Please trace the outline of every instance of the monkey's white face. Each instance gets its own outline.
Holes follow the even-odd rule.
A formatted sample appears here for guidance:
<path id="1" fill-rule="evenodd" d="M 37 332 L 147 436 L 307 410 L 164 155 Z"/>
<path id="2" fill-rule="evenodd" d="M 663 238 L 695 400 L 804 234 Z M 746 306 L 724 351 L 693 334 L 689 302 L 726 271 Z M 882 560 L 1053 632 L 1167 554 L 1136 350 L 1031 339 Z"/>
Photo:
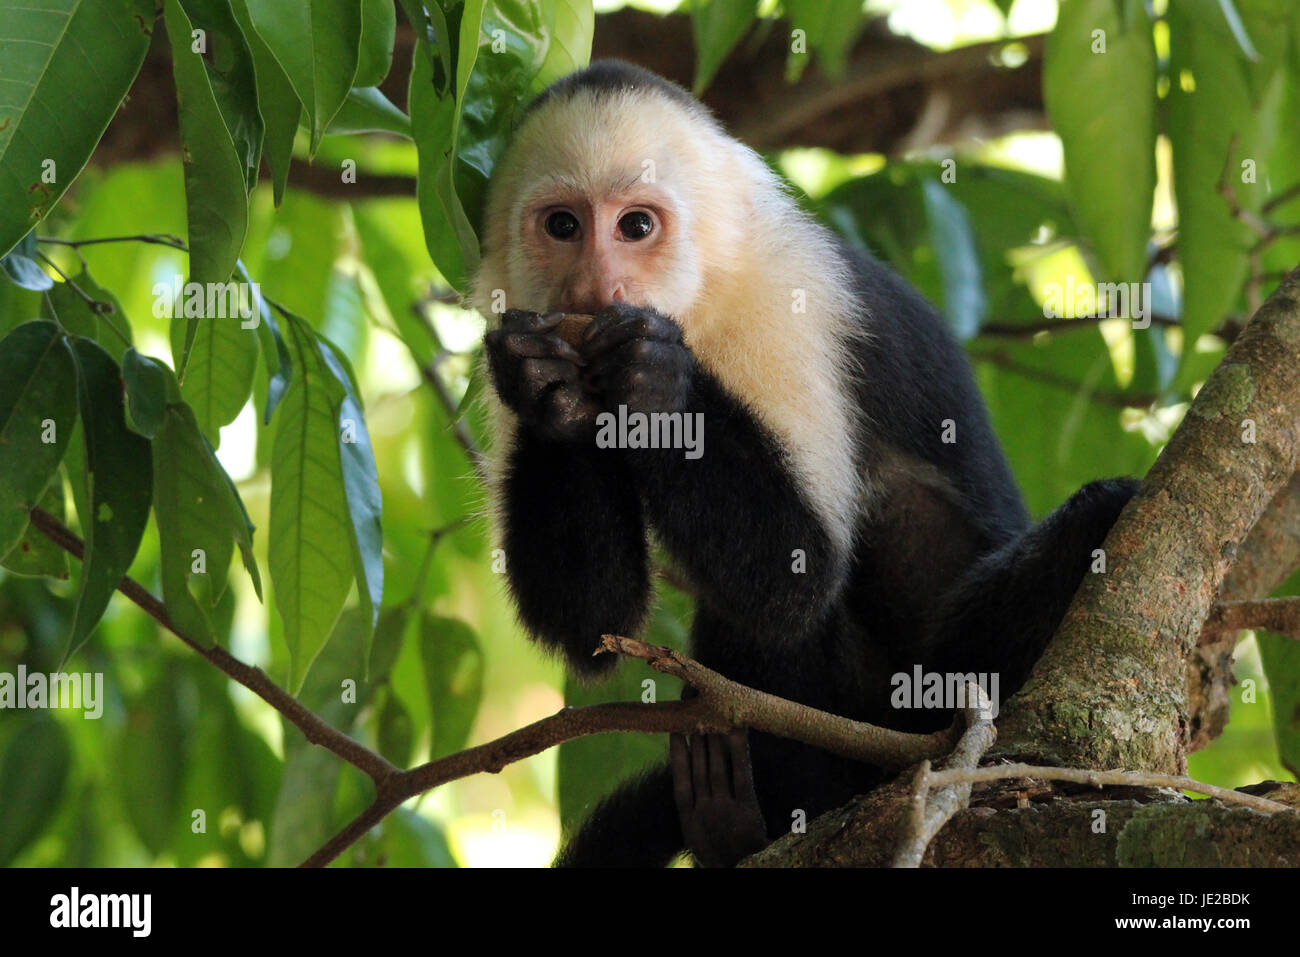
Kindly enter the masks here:
<path id="1" fill-rule="evenodd" d="M 597 97 L 586 95 L 544 105 L 518 132 L 494 177 L 486 220 L 485 259 L 475 284 L 475 302 L 486 311 L 503 308 L 593 313 L 617 301 L 649 308 L 687 322 L 705 286 L 708 263 L 696 251 L 708 244 L 698 231 L 719 217 L 701 215 L 720 190 L 711 180 L 708 156 L 717 154 L 712 132 L 670 103 L 630 93 Z"/>
<path id="2" fill-rule="evenodd" d="M 545 190 L 522 211 L 520 240 L 533 274 L 547 284 L 545 309 L 593 314 L 618 301 L 641 306 L 653 306 L 664 297 L 657 295 L 680 243 L 678 218 L 670 196 L 639 183 L 624 191 L 597 197 L 576 194 L 566 190 Z"/>

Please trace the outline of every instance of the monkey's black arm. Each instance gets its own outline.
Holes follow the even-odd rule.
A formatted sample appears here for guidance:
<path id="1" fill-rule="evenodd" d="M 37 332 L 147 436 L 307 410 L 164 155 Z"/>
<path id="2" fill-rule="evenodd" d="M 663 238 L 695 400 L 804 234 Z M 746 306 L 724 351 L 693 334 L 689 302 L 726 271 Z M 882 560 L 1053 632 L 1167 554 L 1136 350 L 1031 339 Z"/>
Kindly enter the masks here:
<path id="1" fill-rule="evenodd" d="M 948 673 L 999 672 L 1001 697 L 1005 699 L 1021 686 L 1054 633 L 1081 582 L 1095 561 L 1094 554 L 1140 483 L 1130 479 L 1113 479 L 1087 484 L 1039 524 L 1012 541 L 978 560 L 937 605 L 928 634 L 917 651 L 917 660 L 926 670 Z"/>
<path id="2" fill-rule="evenodd" d="M 506 561 L 510 586 L 523 622 L 544 644 L 562 649 L 574 667 L 587 675 L 606 671 L 616 663 L 615 655 L 593 656 L 603 633 L 635 634 L 645 615 L 651 590 L 644 520 L 636 490 L 620 458 L 604 450 L 552 442 L 521 426 L 505 477 L 503 492 Z"/>
<path id="3" fill-rule="evenodd" d="M 687 459 L 682 449 L 628 449 L 627 460 L 643 492 L 647 517 L 670 552 L 684 568 L 703 601 L 739 626 L 757 633 L 786 636 L 812 633 L 828 612 L 843 585 L 845 558 L 836 555 L 827 530 L 803 497 L 780 444 L 709 372 L 695 365 L 684 414 L 702 413 L 704 441 L 700 458 Z"/>

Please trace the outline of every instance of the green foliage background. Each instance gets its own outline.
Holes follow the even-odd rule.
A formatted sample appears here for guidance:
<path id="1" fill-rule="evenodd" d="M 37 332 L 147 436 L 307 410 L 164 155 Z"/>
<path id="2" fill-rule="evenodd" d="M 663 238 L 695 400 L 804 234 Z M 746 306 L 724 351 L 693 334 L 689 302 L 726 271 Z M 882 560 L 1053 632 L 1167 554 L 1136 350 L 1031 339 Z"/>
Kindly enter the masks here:
<path id="1" fill-rule="evenodd" d="M 474 272 L 483 189 L 521 107 L 550 82 L 586 62 L 596 21 L 588 0 L 164 0 L 89 0 L 51 0 L 39 14 L 22 0 L 0 0 L 0 59 L 22 93 L 0 105 L 0 582 L 0 671 L 103 673 L 103 717 L 86 721 L 78 711 L 0 710 L 0 864 L 286 865 L 301 861 L 369 802 L 369 785 L 111 591 L 125 570 L 159 596 L 187 635 L 259 665 L 319 715 L 405 767 L 502 734 L 568 703 L 679 694 L 628 662 L 611 684 L 579 688 L 525 641 L 514 621 L 481 513 L 483 494 L 454 424 L 486 441 L 473 372 L 483 319 L 444 302 Z M 942 308 L 969 350 L 1000 436 L 1036 515 L 1094 477 L 1144 473 L 1224 348 L 1222 323 L 1249 315 L 1253 235 L 1219 193 L 1226 166 L 1242 209 L 1285 225 L 1300 222 L 1300 132 L 1300 15 L 1287 0 L 1182 0 L 1150 9 L 1136 0 L 1065 0 L 1047 43 L 1043 91 L 1055 132 L 888 160 L 800 150 L 770 156 L 830 226 L 889 261 Z M 665 741 L 627 735 L 584 739 L 503 770 L 450 785 L 397 812 L 339 861 L 339 866 L 544 863 L 559 834 L 621 775 L 664 754 Z M 1300 658 L 1294 643 L 1266 635 L 1240 649 L 1239 673 L 1259 686 L 1254 700 L 1235 701 L 1229 732 L 1191 762 L 1193 775 L 1227 785 L 1295 775 L 1300 747 Z M 700 92 L 757 22 L 805 31 L 808 52 L 791 51 L 786 74 L 840 70 L 865 21 L 861 2 L 699 0 L 690 4 Z M 183 157 L 87 166 L 158 29 L 167 31 L 174 69 Z M 1121 320 L 1016 336 L 1015 326 L 1041 322 L 1050 283 L 1149 280 L 1162 321 L 1140 331 Z M 249 278 L 261 287 L 257 328 L 160 313 L 175 277 L 202 282 Z M 293 156 L 333 170 L 418 177 L 415 198 L 323 199 L 294 185 Z M 407 115 L 377 89 L 390 71 L 396 23 L 417 27 Z M 89 544 L 87 563 L 70 561 L 25 520 L 35 504 L 74 527 Z M 689 621 L 689 599 L 665 588 L 650 639 L 680 645 Z M 1257 272 L 1273 274 L 1300 261 L 1300 236 L 1283 236 L 1253 253 Z M 1014 40 L 1006 4 L 949 0 L 954 15 L 984 5 Z M 136 234 L 177 239 L 60 245 Z M 52 420 L 57 442 L 33 440 Z"/>

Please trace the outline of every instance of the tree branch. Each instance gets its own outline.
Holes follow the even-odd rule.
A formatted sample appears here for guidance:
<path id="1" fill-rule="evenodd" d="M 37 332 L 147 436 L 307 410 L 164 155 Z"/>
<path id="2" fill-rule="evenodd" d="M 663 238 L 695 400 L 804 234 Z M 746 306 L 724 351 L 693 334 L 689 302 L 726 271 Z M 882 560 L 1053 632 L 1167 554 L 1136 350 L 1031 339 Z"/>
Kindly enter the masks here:
<path id="1" fill-rule="evenodd" d="M 1131 768 L 1181 774 L 1189 735 L 1187 663 L 1240 545 L 1296 471 L 1300 456 L 1300 271 L 1297 267 L 1253 317 L 1194 400 L 1189 411 L 1104 543 L 1107 571 L 1086 576 L 1059 630 L 1021 691 L 1010 700 L 999 716 L 999 752 L 1008 755 L 1042 755 L 1047 763 L 1073 767 Z"/>
<path id="2" fill-rule="evenodd" d="M 885 767 L 903 767 L 918 760 L 947 753 L 955 737 L 950 730 L 924 735 L 900 733 L 835 716 L 735 683 L 677 652 L 630 639 L 606 636 L 603 648 L 645 659 L 658 670 L 681 677 L 701 692 L 692 700 L 648 704 L 621 702 L 566 709 L 497 739 L 404 771 L 312 713 L 255 667 L 243 663 L 218 646 L 207 647 L 188 636 L 172 622 L 163 603 L 132 578 L 125 576 L 116 588 L 180 640 L 236 682 L 254 692 L 301 731 L 307 739 L 368 774 L 377 792 L 373 803 L 304 862 L 304 866 L 325 866 L 407 799 L 449 782 L 481 772 L 494 773 L 511 764 L 574 738 L 607 732 L 688 733 L 723 732 L 743 724 Z M 57 519 L 37 507 L 30 510 L 31 524 L 78 560 L 84 557 L 84 542 Z"/>
<path id="3" fill-rule="evenodd" d="M 912 803 L 913 812 L 909 820 L 910 825 L 895 855 L 893 866 L 900 868 L 916 868 L 920 866 L 930 842 L 957 812 L 969 806 L 972 783 L 960 779 L 944 778 L 942 773 L 931 772 L 926 761 L 915 779 Z M 955 772 L 974 770 L 996 740 L 997 732 L 990 718 L 990 705 L 986 694 L 976 683 L 968 682 L 966 686 L 966 701 L 977 701 L 976 706 L 962 709 L 966 730 L 953 752 L 945 761 L 945 766 Z M 938 787 L 938 792 L 928 799 L 928 791 Z"/>

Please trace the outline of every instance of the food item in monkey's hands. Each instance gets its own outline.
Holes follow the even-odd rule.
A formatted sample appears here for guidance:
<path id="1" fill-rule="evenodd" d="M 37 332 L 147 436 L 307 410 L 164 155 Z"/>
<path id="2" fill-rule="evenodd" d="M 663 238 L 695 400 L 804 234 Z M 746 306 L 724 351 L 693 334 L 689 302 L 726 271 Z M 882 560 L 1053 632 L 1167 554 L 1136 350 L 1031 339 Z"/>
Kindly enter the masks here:
<path id="1" fill-rule="evenodd" d="M 586 328 L 594 317 L 587 314 L 571 313 L 566 315 L 552 331 L 572 346 L 576 348 L 581 345 Z"/>

